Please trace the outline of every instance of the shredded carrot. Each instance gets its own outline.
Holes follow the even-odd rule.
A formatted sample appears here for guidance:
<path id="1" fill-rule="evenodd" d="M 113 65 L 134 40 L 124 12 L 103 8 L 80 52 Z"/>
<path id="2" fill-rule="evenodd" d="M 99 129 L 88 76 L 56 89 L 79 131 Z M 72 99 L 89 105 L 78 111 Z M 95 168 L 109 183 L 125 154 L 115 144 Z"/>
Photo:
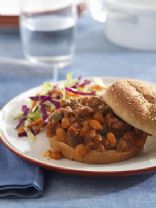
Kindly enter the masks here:
<path id="1" fill-rule="evenodd" d="M 28 127 L 32 127 L 36 125 L 43 125 L 44 123 L 43 119 L 41 118 L 40 118 L 36 120 L 31 122 L 28 126 Z"/>
<path id="2" fill-rule="evenodd" d="M 18 133 L 26 132 L 25 131 L 23 127 L 22 127 L 21 127 L 17 129 Z"/>
<path id="3" fill-rule="evenodd" d="M 28 125 L 29 128 L 37 126 L 38 128 L 37 127 L 36 131 L 40 132 L 40 131 L 43 127 L 44 126 L 44 122 L 42 118 L 40 118 L 32 122 Z M 18 133 L 22 133 L 26 131 L 25 130 L 24 127 L 21 127 L 17 129 Z"/>
<path id="4" fill-rule="evenodd" d="M 70 92 L 66 92 L 66 96 L 69 97 L 67 96 L 72 97 L 80 97 L 80 95 Z"/>
<path id="5" fill-rule="evenodd" d="M 91 90 L 95 91 L 99 91 L 105 89 L 107 87 L 103 87 L 99 85 L 95 85 L 91 87 Z"/>

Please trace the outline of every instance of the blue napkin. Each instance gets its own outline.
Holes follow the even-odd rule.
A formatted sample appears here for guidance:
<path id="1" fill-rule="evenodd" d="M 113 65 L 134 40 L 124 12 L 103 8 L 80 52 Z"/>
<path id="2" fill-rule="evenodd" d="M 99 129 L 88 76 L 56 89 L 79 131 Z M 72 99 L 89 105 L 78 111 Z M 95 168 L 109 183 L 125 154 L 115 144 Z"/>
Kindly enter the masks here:
<path id="1" fill-rule="evenodd" d="M 26 162 L 19 158 L 11 152 L 1 144 L 0 145 L 0 198 L 29 198 L 38 197 L 42 194 L 43 190 L 43 174 L 42 169 L 36 166 L 34 166 Z"/>
<path id="2" fill-rule="evenodd" d="M 43 170 L 36 166 L 30 164 L 24 161 L 20 158 L 15 155 L 11 152 L 5 147 L 0 143 L 0 198 L 32 198 L 41 196 L 43 189 L 43 181 L 44 183 Z M 36 86 L 40 84 L 45 80 L 47 80 L 47 76 L 49 76 L 49 74 L 44 77 L 45 68 L 40 66 L 30 65 L 24 62 L 13 61 L 5 59 L 0 59 L 0 108 L 9 100 L 18 94 L 32 87 Z"/>

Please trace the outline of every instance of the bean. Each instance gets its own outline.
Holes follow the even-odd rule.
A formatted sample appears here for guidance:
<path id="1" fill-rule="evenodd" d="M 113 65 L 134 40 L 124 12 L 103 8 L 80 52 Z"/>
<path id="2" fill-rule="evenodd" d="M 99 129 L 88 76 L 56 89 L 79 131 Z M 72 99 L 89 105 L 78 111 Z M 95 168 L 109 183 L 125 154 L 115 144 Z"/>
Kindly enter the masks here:
<path id="1" fill-rule="evenodd" d="M 115 147 L 116 145 L 116 139 L 114 134 L 110 132 L 108 132 L 106 138 L 107 136 L 106 144 L 110 147 Z"/>
<path id="2" fill-rule="evenodd" d="M 85 137 L 85 136 L 89 129 L 88 126 L 85 126 L 80 129 L 80 134 L 79 132 L 80 137 Z"/>
<path id="3" fill-rule="evenodd" d="M 114 119 L 114 121 L 112 125 L 112 128 L 116 130 L 119 130 L 124 128 L 124 123 L 118 120 L 119 119 Z"/>
<path id="4" fill-rule="evenodd" d="M 108 113 L 106 117 L 106 119 L 108 126 L 116 130 L 119 130 L 124 128 L 125 126 L 124 122 L 121 121 L 112 114 L 110 113 Z"/>
<path id="5" fill-rule="evenodd" d="M 102 123 L 104 122 L 104 118 L 102 114 L 101 113 L 97 113 L 95 114 L 94 114 L 93 118 L 98 121 Z"/>
<path id="6" fill-rule="evenodd" d="M 55 131 L 56 123 L 52 122 L 49 122 L 47 126 L 46 133 L 47 137 L 52 137 L 55 133 Z"/>
<path id="7" fill-rule="evenodd" d="M 89 148 L 83 144 L 80 144 L 76 146 L 75 152 L 78 156 L 83 157 L 87 152 L 88 154 Z"/>
<path id="8" fill-rule="evenodd" d="M 60 152 L 56 152 L 52 150 L 47 150 L 49 151 L 45 152 L 43 156 L 49 159 L 51 158 L 54 159 L 58 159 L 62 158 L 62 154 Z"/>
<path id="9" fill-rule="evenodd" d="M 69 135 L 73 134 L 71 135 L 77 135 L 78 133 L 78 129 L 74 128 L 76 127 L 70 126 L 67 131 L 68 136 Z"/>
<path id="10" fill-rule="evenodd" d="M 88 141 L 87 146 L 90 146 L 92 150 L 93 149 L 97 149 L 101 142 L 102 142 L 102 138 L 99 134 L 95 134 L 97 135 L 92 138 L 90 138 L 92 139 Z M 93 129 L 93 131 L 94 131 L 94 130 Z"/>
<path id="11" fill-rule="evenodd" d="M 65 129 L 67 129 L 70 125 L 70 119 L 66 117 L 62 119 L 61 127 Z"/>
<path id="12" fill-rule="evenodd" d="M 92 128 L 96 130 L 98 130 L 102 129 L 102 127 L 99 121 L 95 120 L 90 120 L 89 123 Z"/>
<path id="13" fill-rule="evenodd" d="M 64 129 L 62 128 L 57 128 L 56 131 L 57 140 L 60 141 L 64 142 L 65 141 L 66 133 Z"/>
<path id="14" fill-rule="evenodd" d="M 82 122 L 83 127 L 84 126 L 88 126 L 89 120 L 85 120 L 83 121 Z"/>

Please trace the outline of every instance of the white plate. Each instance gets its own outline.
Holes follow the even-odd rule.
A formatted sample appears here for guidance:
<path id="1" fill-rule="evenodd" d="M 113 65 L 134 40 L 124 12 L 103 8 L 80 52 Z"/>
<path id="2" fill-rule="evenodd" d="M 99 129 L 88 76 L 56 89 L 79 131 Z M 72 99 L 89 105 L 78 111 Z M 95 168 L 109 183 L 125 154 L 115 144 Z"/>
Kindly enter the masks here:
<path id="1" fill-rule="evenodd" d="M 50 148 L 48 141 L 44 133 L 38 135 L 36 140 L 32 145 L 27 138 L 18 138 L 17 133 L 15 129 L 16 124 L 14 120 L 13 121 L 13 116 L 18 112 L 21 107 L 26 101 L 29 96 L 36 94 L 40 89 L 40 87 L 38 87 L 21 94 L 13 99 L 5 105 L 0 114 L 0 130 L 2 134 L 2 141 L 4 145 L 17 155 L 28 161 L 32 163 L 51 170 L 55 170 L 67 173 L 86 175 L 113 175 L 113 176 L 117 175 L 138 174 L 142 173 L 156 170 L 156 138 L 152 137 L 148 137 L 147 142 L 143 151 L 140 155 L 136 157 L 123 162 L 108 164 L 95 165 L 82 163 L 68 160 L 69 159 L 54 160 L 52 159 L 48 160 L 42 156 L 45 151 Z M 115 78 L 102 78 L 105 84 L 109 85 L 117 79 Z"/>

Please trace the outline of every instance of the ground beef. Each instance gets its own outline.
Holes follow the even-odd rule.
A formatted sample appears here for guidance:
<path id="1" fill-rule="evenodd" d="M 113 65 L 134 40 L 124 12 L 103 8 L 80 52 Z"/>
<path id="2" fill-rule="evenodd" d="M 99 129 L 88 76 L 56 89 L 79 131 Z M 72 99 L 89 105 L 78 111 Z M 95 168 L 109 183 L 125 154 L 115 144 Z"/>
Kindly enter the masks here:
<path id="1" fill-rule="evenodd" d="M 52 114 L 49 120 L 47 127 L 47 136 L 50 137 L 56 136 L 59 142 L 60 141 L 70 145 L 74 148 L 79 144 L 83 144 L 91 150 L 96 150 L 102 152 L 106 150 L 116 150 L 121 152 L 126 151 L 134 145 L 138 144 L 140 140 L 144 139 L 147 135 L 146 133 L 133 127 L 122 120 L 112 111 L 100 97 L 91 96 L 89 97 L 83 97 L 77 100 L 61 100 L 61 109 L 56 109 Z"/>

